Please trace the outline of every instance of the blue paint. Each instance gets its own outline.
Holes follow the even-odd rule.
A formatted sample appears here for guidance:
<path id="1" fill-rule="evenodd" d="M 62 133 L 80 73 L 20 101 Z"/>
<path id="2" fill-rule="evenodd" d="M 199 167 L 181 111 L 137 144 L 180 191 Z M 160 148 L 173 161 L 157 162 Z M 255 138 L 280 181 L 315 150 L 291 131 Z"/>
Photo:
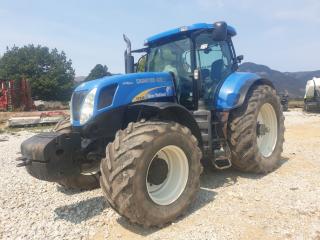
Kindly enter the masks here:
<path id="1" fill-rule="evenodd" d="M 177 28 L 160 33 L 148 38 L 148 39 L 145 40 L 145 45 L 149 45 L 166 39 L 171 39 L 179 37 L 181 35 L 198 30 L 205 29 L 212 29 L 214 28 L 213 24 L 202 23 L 199 23 L 188 26 L 184 26 L 184 27 Z M 236 31 L 233 27 L 228 25 L 228 33 L 230 36 L 234 36 L 236 35 Z"/>
<path id="2" fill-rule="evenodd" d="M 240 72 L 235 72 L 229 75 L 222 85 L 217 96 L 216 101 L 214 104 L 217 110 L 224 111 L 230 110 L 240 106 L 243 103 L 240 101 L 244 99 L 246 93 L 249 88 L 255 81 L 260 79 L 261 77 L 256 74 L 252 73 Z"/>
<path id="3" fill-rule="evenodd" d="M 84 91 L 89 91 L 97 87 L 94 103 L 94 110 L 92 118 L 102 113 L 112 109 L 130 104 L 136 96 L 147 90 L 151 90 L 146 92 L 145 99 L 143 100 L 150 100 L 162 97 L 173 97 L 175 94 L 174 90 L 174 86 L 172 78 L 170 74 L 165 72 L 153 73 L 137 73 L 122 75 L 116 75 L 108 77 L 101 78 L 96 80 L 90 81 L 83 83 L 75 89 L 75 92 Z M 102 89 L 113 84 L 119 84 L 115 92 L 112 104 L 104 108 L 98 110 L 97 108 L 99 95 Z M 81 126 L 80 121 L 73 121 L 73 126 Z"/>

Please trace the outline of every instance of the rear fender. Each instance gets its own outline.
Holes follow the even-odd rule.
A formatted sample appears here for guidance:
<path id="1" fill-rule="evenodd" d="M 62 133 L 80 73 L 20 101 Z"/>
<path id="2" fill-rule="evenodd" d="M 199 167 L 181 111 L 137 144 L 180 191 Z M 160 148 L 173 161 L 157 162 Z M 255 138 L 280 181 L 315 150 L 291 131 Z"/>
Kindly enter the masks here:
<path id="1" fill-rule="evenodd" d="M 249 90 L 253 85 L 258 84 L 266 84 L 274 88 L 275 88 L 272 82 L 268 79 L 262 78 L 258 75 L 253 73 L 239 72 L 234 72 L 224 81 L 216 96 L 215 101 L 216 110 L 221 111 L 229 111 L 239 107 L 243 104 Z"/>

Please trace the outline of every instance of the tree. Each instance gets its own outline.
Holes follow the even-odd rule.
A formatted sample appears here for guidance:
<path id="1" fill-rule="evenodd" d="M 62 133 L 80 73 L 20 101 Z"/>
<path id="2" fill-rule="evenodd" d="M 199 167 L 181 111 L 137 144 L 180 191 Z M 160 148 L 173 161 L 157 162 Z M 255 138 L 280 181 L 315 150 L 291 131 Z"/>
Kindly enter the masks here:
<path id="1" fill-rule="evenodd" d="M 18 81 L 24 78 L 28 79 L 30 83 L 33 97 L 43 100 L 69 100 L 72 92 L 74 76 L 75 76 L 75 72 L 72 66 L 72 61 L 67 59 L 64 52 L 58 52 L 57 48 L 50 51 L 48 47 L 36 46 L 32 45 L 28 45 L 20 48 L 15 46 L 10 49 L 7 47 L 6 51 L 0 60 L 0 79 L 13 80 Z"/>
<path id="2" fill-rule="evenodd" d="M 104 77 L 105 76 L 111 76 L 111 74 L 112 73 L 108 72 L 108 68 L 105 64 L 104 66 L 100 64 L 97 64 L 91 71 L 89 75 L 86 77 L 85 81 L 88 81 Z"/>

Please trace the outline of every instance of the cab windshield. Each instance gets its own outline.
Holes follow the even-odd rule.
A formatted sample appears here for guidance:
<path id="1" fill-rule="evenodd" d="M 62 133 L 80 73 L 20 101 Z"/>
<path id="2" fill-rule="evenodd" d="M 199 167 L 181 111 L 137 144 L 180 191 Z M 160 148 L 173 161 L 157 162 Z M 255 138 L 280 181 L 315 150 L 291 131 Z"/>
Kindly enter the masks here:
<path id="1" fill-rule="evenodd" d="M 190 51 L 192 44 L 190 38 L 186 38 L 174 41 L 150 48 L 148 54 L 146 68 L 146 72 L 168 72 L 174 75 L 174 79 L 176 87 L 176 92 L 179 102 L 185 106 L 191 108 L 192 104 L 192 92 L 193 92 L 191 75 L 192 71 L 191 66 L 191 56 Z"/>
<path id="2" fill-rule="evenodd" d="M 189 38 L 179 40 L 175 41 L 163 44 L 163 45 L 152 47 L 149 50 L 147 61 L 147 65 L 146 72 L 160 72 L 165 71 L 172 72 L 177 75 L 183 75 L 187 73 L 187 72 L 191 72 L 190 63 L 190 56 L 191 42 Z"/>

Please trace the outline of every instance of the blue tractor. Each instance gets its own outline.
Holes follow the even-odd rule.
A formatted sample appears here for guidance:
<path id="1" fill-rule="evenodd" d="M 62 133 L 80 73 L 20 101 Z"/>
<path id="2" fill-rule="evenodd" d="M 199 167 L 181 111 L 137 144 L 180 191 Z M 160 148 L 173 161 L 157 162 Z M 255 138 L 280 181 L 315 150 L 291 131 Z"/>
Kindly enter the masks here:
<path id="1" fill-rule="evenodd" d="M 60 122 L 52 132 L 38 134 L 24 141 L 21 146 L 20 166 L 24 166 L 31 175 L 41 180 L 56 182 L 66 187 L 88 189 L 101 186 L 105 197 L 112 208 L 132 222 L 147 226 L 161 226 L 172 221 L 184 212 L 195 198 L 200 185 L 199 178 L 204 166 L 212 165 L 220 170 L 231 166 L 244 172 L 265 173 L 272 171 L 280 160 L 284 138 L 284 119 L 279 98 L 272 83 L 268 80 L 252 73 L 237 72 L 238 65 L 244 57 L 236 55 L 232 40 L 236 33 L 235 29 L 224 22 L 219 22 L 212 24 L 201 23 L 178 28 L 158 34 L 147 39 L 144 48 L 132 51 L 130 40 L 124 35 L 127 46 L 125 53 L 125 62 L 126 74 L 107 77 L 83 83 L 75 89 L 71 101 L 71 120 Z M 143 56 L 135 63 L 132 53 L 138 53 Z"/>

